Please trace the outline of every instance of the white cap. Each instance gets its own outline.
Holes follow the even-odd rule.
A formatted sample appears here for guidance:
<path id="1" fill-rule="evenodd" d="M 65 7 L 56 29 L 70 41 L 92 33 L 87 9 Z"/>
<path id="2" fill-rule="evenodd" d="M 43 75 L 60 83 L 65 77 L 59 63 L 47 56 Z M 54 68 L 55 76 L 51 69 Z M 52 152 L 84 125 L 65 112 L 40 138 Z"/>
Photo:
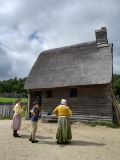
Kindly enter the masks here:
<path id="1" fill-rule="evenodd" d="M 66 99 L 62 99 L 61 102 L 61 104 L 65 105 L 67 102 L 67 100 Z"/>

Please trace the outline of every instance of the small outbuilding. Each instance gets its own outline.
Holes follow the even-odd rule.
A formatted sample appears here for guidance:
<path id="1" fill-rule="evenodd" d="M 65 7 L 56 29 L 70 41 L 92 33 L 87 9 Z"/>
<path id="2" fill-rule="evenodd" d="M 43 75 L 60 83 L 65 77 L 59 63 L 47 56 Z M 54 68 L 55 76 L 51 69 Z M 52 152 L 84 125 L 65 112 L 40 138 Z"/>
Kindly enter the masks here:
<path id="1" fill-rule="evenodd" d="M 113 101 L 111 95 L 111 90 L 113 70 L 113 44 L 108 42 L 107 35 L 107 31 L 105 27 L 95 31 L 96 39 L 95 41 L 87 42 L 75 45 L 72 45 L 64 47 L 47 50 L 42 52 L 37 59 L 31 70 L 25 83 L 25 87 L 28 91 L 29 103 L 29 110 L 31 107 L 33 102 L 38 97 L 40 105 L 44 106 L 45 112 L 52 112 L 53 108 L 60 103 L 61 98 L 67 98 L 68 104 L 73 112 L 73 117 L 71 118 L 82 120 L 107 120 L 112 121 L 114 116 L 113 105 Z"/>

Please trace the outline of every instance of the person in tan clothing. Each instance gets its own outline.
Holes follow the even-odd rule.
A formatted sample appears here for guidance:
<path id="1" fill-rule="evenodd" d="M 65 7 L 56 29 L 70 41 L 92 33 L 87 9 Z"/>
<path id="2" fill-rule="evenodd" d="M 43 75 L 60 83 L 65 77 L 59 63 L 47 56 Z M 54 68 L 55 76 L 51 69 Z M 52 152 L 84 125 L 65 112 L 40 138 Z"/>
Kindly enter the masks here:
<path id="1" fill-rule="evenodd" d="M 19 131 L 21 127 L 21 115 L 23 111 L 23 106 L 21 102 L 21 99 L 18 99 L 16 102 L 16 103 L 13 109 L 14 112 L 13 119 L 11 126 L 11 127 L 13 130 L 13 136 L 16 137 L 20 137 L 18 133 L 17 134 L 18 129 Z"/>

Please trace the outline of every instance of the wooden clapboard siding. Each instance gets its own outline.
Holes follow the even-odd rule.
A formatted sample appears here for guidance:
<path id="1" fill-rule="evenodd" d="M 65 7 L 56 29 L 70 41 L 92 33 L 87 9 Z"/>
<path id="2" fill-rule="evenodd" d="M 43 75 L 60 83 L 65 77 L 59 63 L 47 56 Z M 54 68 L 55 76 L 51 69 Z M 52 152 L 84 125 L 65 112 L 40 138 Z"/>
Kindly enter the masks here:
<path id="1" fill-rule="evenodd" d="M 78 91 L 78 96 L 73 98 L 71 96 L 70 98 L 69 92 L 71 87 L 55 88 L 50 90 L 54 91 L 53 92 L 53 97 L 51 98 L 46 98 L 46 91 L 49 89 L 42 89 L 41 92 L 42 93 L 41 100 L 41 106 L 42 104 L 45 108 L 45 111 L 48 112 L 52 112 L 55 107 L 60 104 L 61 98 L 63 98 L 67 99 L 69 105 L 73 113 L 73 118 L 76 119 L 85 120 L 83 119 L 92 120 L 98 119 L 107 120 L 112 120 L 112 100 L 110 95 L 109 90 L 107 85 L 95 85 L 91 86 L 79 86 L 77 87 Z M 30 105 L 34 101 L 36 93 L 37 92 L 40 90 L 33 90 L 31 91 L 30 92 Z"/>
<path id="2" fill-rule="evenodd" d="M 83 119 L 92 119 L 93 116 L 93 119 L 106 119 L 112 120 L 112 102 L 110 94 L 107 85 L 95 85 L 93 86 L 79 86 L 77 87 L 78 91 L 78 96 L 73 98 L 70 97 L 69 94 L 70 87 L 62 88 L 56 88 L 52 89 L 53 93 L 53 97 L 51 98 L 46 98 L 46 89 L 42 90 L 42 98 L 41 100 L 42 104 L 47 112 L 52 112 L 52 111 L 56 106 L 60 104 L 61 98 L 63 98 L 67 99 L 68 103 L 68 104 L 73 112 L 74 118 L 82 119 L 82 117 L 84 117 Z M 95 115 L 96 117 L 96 118 L 94 117 Z"/>

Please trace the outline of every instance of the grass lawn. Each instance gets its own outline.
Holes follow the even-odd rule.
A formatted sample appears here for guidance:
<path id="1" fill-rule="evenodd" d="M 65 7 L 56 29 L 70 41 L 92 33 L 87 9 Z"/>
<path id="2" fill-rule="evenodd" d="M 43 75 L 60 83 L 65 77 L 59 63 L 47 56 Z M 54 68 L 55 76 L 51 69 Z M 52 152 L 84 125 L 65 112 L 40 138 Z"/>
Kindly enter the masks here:
<path id="1" fill-rule="evenodd" d="M 2 103 L 9 102 L 17 102 L 15 101 L 19 98 L 10 98 L 0 97 L 0 102 L 4 102 Z M 22 102 L 27 102 L 27 98 L 21 98 L 22 100 Z"/>

